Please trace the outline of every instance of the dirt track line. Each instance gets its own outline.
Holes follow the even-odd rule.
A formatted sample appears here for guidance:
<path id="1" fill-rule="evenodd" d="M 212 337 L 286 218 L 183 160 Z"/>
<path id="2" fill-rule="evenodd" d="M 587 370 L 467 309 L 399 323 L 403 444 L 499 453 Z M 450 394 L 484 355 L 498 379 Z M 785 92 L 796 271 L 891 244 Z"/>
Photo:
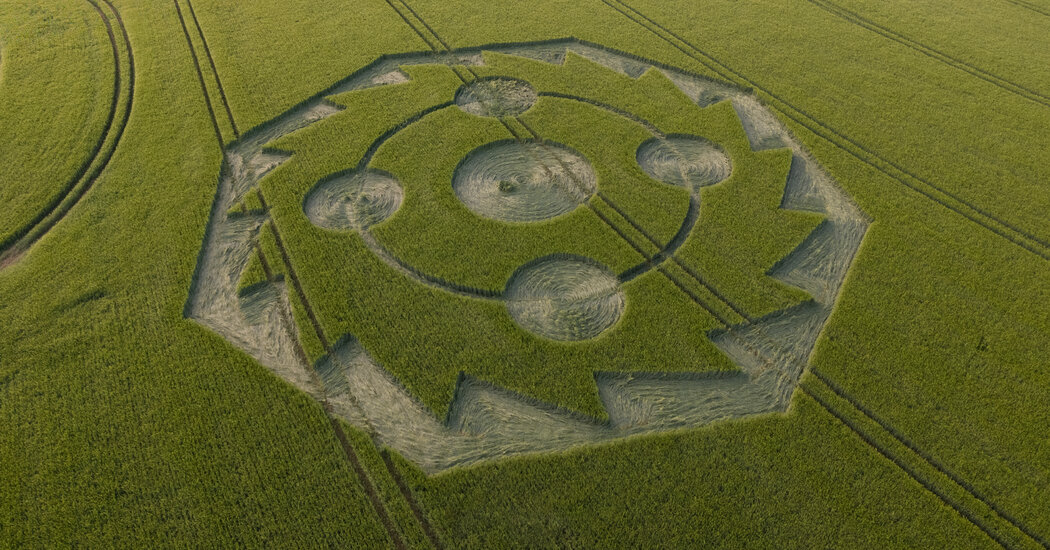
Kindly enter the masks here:
<path id="1" fill-rule="evenodd" d="M 382 449 L 380 454 L 387 468 L 413 513 L 420 524 L 425 534 L 435 548 L 441 550 L 443 546 L 433 527 L 422 510 L 416 498 L 393 463 L 388 450 Z"/>
<path id="2" fill-rule="evenodd" d="M 196 15 L 191 0 L 186 0 L 187 6 L 196 28 L 201 38 L 202 44 L 217 84 L 218 91 L 228 117 L 235 138 L 239 138 L 240 134 L 234 118 L 218 72 L 205 35 Z"/>
<path id="3" fill-rule="evenodd" d="M 324 409 L 337 438 L 372 506 L 395 546 L 400 549 L 407 548 L 404 542 L 359 458 L 356 451 L 349 442 L 338 420 L 329 410 L 326 400 Z M 303 290 L 274 221 L 271 217 L 268 222 L 268 226 L 273 233 L 278 250 L 288 275 L 321 343 L 327 353 L 331 354 L 332 348 Z M 256 189 L 265 211 L 269 211 L 261 190 Z"/>
<path id="4" fill-rule="evenodd" d="M 1029 2 L 1021 0 L 1005 0 L 1008 2 L 1015 5 L 1031 11 L 1044 16 L 1050 17 L 1050 10 L 1043 8 Z"/>
<path id="5" fill-rule="evenodd" d="M 193 62 L 203 94 L 204 100 L 212 122 L 215 134 L 221 149 L 225 150 L 225 142 L 218 124 L 214 109 L 207 88 L 196 50 L 193 44 L 178 0 L 173 0 Z"/>
<path id="6" fill-rule="evenodd" d="M 1003 548 L 1013 548 L 970 511 L 957 502 L 930 481 L 920 474 L 908 464 L 881 445 L 864 430 L 844 414 L 836 409 L 802 382 L 798 387 L 826 411 L 847 427 L 870 447 L 892 463 L 927 490 L 939 498 L 942 502 L 955 510 L 958 514 L 972 523 Z"/>
<path id="7" fill-rule="evenodd" d="M 103 0 L 112 12 L 119 27 L 128 57 L 127 94 L 124 110 L 116 130 L 112 133 L 120 98 L 122 76 L 120 50 L 110 19 L 95 0 L 86 0 L 99 15 L 106 28 L 113 54 L 114 66 L 114 87 L 106 122 L 91 154 L 66 184 L 58 195 L 29 222 L 9 237 L 4 243 L 0 243 L 0 269 L 15 262 L 37 241 L 59 223 L 87 192 L 106 168 L 122 138 L 129 119 L 134 99 L 135 77 L 134 58 L 130 39 L 118 10 L 107 0 Z M 108 148 L 104 146 L 111 135 L 115 136 Z"/>
<path id="8" fill-rule="evenodd" d="M 324 411 L 332 426 L 337 438 L 372 506 L 396 548 L 401 549 L 407 548 L 403 540 L 392 521 L 374 486 L 363 467 L 359 458 L 349 442 L 337 418 L 333 416 L 326 406 Z M 278 250 L 290 280 L 309 318 L 319 340 L 327 353 L 331 353 L 332 347 L 301 285 L 274 220 L 270 217 L 267 225 L 273 233 Z M 225 155 L 225 145 L 208 92 L 195 48 L 192 43 L 178 0 L 173 0 L 194 64 L 220 149 Z M 295 320 L 290 320 L 298 355 L 309 369 L 309 363 L 295 330 Z M 263 209 L 269 217 L 269 207 L 260 188 L 255 188 Z M 237 133 L 236 124 L 226 101 L 225 94 L 221 92 L 233 130 Z M 267 262 L 260 246 L 257 242 L 256 250 L 265 269 Z M 213 62 L 212 65 L 216 81 L 221 89 L 221 80 Z M 198 29 L 203 42 L 204 35 L 198 24 Z"/>
<path id="9" fill-rule="evenodd" d="M 416 10 L 411 7 L 406 0 L 399 0 L 401 4 L 405 6 L 412 14 L 433 36 L 445 49 L 447 51 L 451 51 L 452 48 L 448 44 L 419 14 Z"/>
<path id="10" fill-rule="evenodd" d="M 682 292 L 693 301 L 699 305 L 717 320 L 720 324 L 729 329 L 734 325 L 731 322 L 713 308 L 705 303 L 698 295 L 691 290 L 680 280 L 669 272 L 665 266 L 661 266 L 656 269 L 663 275 Z"/>
<path id="11" fill-rule="evenodd" d="M 299 279 L 292 265 L 291 261 L 275 223 L 271 217 L 268 221 L 268 226 L 273 234 L 282 261 L 286 267 L 287 272 L 290 279 L 313 327 L 319 340 L 326 352 L 331 352 L 332 348 L 316 315 L 306 296 Z"/>
<path id="12" fill-rule="evenodd" d="M 409 20 L 407 16 L 398 9 L 391 0 L 385 0 L 386 2 L 401 18 L 420 38 L 427 46 L 429 48 L 436 52 L 440 50 L 432 42 Z"/>
<path id="13" fill-rule="evenodd" d="M 695 281 L 706 289 L 727 307 L 749 323 L 755 321 L 742 308 L 724 295 L 713 285 L 704 278 L 693 268 L 687 264 L 676 255 L 671 255 L 670 259 L 691 277 Z M 617 204 L 604 194 L 599 192 L 599 197 L 653 244 L 659 248 L 665 248 L 660 243 Z"/>
<path id="14" fill-rule="evenodd" d="M 725 327 L 731 327 L 729 320 L 720 314 L 663 267 L 656 269 L 677 288 Z M 653 258 L 647 252 L 610 219 L 603 213 L 588 202 L 587 206 L 609 227 L 624 241 L 643 257 L 648 262 L 653 263 Z M 750 319 L 747 315 L 740 313 L 735 305 L 730 303 L 719 293 L 691 269 L 687 268 L 681 261 L 676 258 L 674 260 L 683 270 L 744 319 Z M 399 0 L 448 52 L 452 50 L 449 44 L 404 0 Z M 542 136 L 530 126 L 519 116 L 514 116 L 515 120 L 531 134 L 535 140 L 542 141 Z M 408 21 L 407 17 L 393 6 L 390 0 L 386 0 L 418 34 L 418 29 Z M 520 140 L 520 136 L 510 128 L 506 122 L 501 120 L 515 139 Z M 466 67 L 467 71 L 477 80 L 478 76 L 472 68 Z M 457 76 L 466 84 L 467 80 L 456 71 Z M 641 231 L 643 235 L 651 239 L 645 231 Z M 623 218 L 633 225 L 633 220 Z M 646 126 L 651 127 L 651 123 Z"/>
<path id="15" fill-rule="evenodd" d="M 1015 518 L 977 490 L 974 486 L 950 470 L 941 462 L 926 451 L 917 446 L 913 441 L 902 434 L 896 428 L 880 417 L 856 398 L 816 368 L 808 369 L 823 385 L 879 426 L 895 439 L 976 499 L 986 505 L 1002 519 L 1015 527 L 1027 536 L 1045 548 L 1050 549 L 1050 542 L 1032 530 L 1026 525 Z"/>
<path id="16" fill-rule="evenodd" d="M 268 261 L 265 256 L 261 243 L 257 239 L 254 249 L 259 260 L 267 281 L 274 281 L 274 276 Z M 248 212 L 247 208 L 243 202 L 240 205 L 240 210 L 243 215 Z"/>
<path id="17" fill-rule="evenodd" d="M 762 92 L 775 103 L 771 105 L 785 116 L 811 132 L 890 178 L 915 192 L 1045 260 L 1050 262 L 1050 242 L 1025 231 L 1014 225 L 987 212 L 965 199 L 915 174 L 893 161 L 889 160 L 830 126 L 739 73 L 621 0 L 599 0 L 603 3 L 671 45 L 724 79 Z M 639 16 L 633 16 L 625 10 L 629 10 Z"/>
<path id="18" fill-rule="evenodd" d="M 373 507 L 396 547 L 403 550 L 407 548 L 388 513 L 362 464 L 356 452 L 351 445 L 337 419 L 326 411 L 328 417 L 339 442 L 350 462 Z"/>
<path id="19" fill-rule="evenodd" d="M 743 76 L 724 65 L 697 48 L 696 48 L 670 31 L 668 31 L 654 21 L 635 9 L 631 7 L 621 0 L 611 0 L 622 4 L 632 11 L 649 21 L 655 26 L 662 29 L 669 34 L 675 37 L 684 44 L 693 48 L 695 51 L 721 66 L 737 75 L 747 83 L 752 84 L 754 88 L 761 90 L 775 99 L 804 116 L 809 118 L 815 123 L 822 126 L 826 126 L 811 117 L 803 111 L 794 107 L 790 104 L 780 99 L 766 90 L 743 77 Z M 1002 512 L 1000 508 L 989 501 L 980 497 L 978 493 L 971 493 L 977 498 L 994 510 L 1002 517 L 1027 535 L 1031 537 L 1045 547 L 1050 548 L 1045 539 L 1038 535 L 1032 532 L 1024 526 L 1011 519 L 1013 517 L 1008 514 Z M 600 0 L 603 2 L 641 26 L 652 32 L 664 40 L 674 45 L 685 53 L 690 54 L 672 41 L 646 26 L 642 23 L 625 12 L 613 5 L 607 0 Z M 867 160 L 860 157 L 855 153 L 842 146 L 842 145 L 834 142 L 833 140 L 821 135 L 823 137 L 835 145 L 865 162 L 887 175 L 911 187 L 912 186 L 889 173 Z M 713 71 L 721 75 L 722 77 L 732 81 L 732 78 L 728 77 L 725 73 L 719 70 L 715 67 L 700 59 L 695 57 L 694 55 L 689 55 L 699 62 L 703 64 Z M 973 486 L 946 470 L 943 472 L 950 477 L 952 477 L 964 488 Z M 782 109 L 779 110 L 783 113 L 808 129 L 813 129 L 804 122 L 799 120 Z M 1021 245 L 1045 259 L 1050 259 L 1047 255 L 1033 250 L 1024 245 Z M 916 454 L 928 456 L 928 454 L 922 451 L 916 445 L 915 450 Z M 1032 236 L 1032 240 L 1041 244 L 1046 245 Z M 967 217 L 973 221 L 975 221 L 964 213 L 955 211 Z M 992 230 L 1001 236 L 1006 236 L 993 229 Z M 915 176 L 911 176 L 920 181 L 924 181 Z M 951 207 L 941 202 L 941 204 L 951 209 Z M 897 431 L 895 429 L 891 431 L 887 429 L 892 434 Z M 853 143 L 851 139 L 843 137 L 843 138 Z M 986 216 L 992 219 L 996 219 L 991 216 Z M 936 187 L 931 184 L 930 186 L 936 188 Z M 1005 223 L 1000 221 L 999 223 Z M 1018 243 L 1010 239 L 1013 242 Z"/>
<path id="20" fill-rule="evenodd" d="M 920 42 L 864 17 L 860 14 L 827 0 L 806 0 L 815 6 L 848 22 L 866 29 L 914 50 L 943 64 L 962 71 L 1002 89 L 1046 107 L 1050 107 L 1050 97 L 958 58 Z"/>

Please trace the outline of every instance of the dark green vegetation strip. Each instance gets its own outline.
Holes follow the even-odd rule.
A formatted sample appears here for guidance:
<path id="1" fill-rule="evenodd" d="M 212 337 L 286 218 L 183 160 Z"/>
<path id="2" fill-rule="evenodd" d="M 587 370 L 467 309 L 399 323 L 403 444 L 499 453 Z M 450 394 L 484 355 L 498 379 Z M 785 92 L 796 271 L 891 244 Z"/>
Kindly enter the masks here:
<path id="1" fill-rule="evenodd" d="M 270 0 L 251 2 L 229 2 L 217 0 L 193 0 L 194 9 L 202 27 L 208 31 L 208 45 L 219 71 L 223 73 L 223 88 L 239 128 L 248 130 L 276 116 L 382 55 L 418 50 L 424 44 L 390 9 L 387 3 L 377 0 L 355 3 L 352 7 L 343 2 L 319 2 L 315 0 L 296 0 L 291 4 Z"/>
<path id="2" fill-rule="evenodd" d="M 213 74 L 215 78 L 221 100 L 229 121 L 235 138 L 239 138 L 240 134 L 219 75 L 209 46 L 206 37 L 198 19 L 191 0 L 186 0 L 187 6 L 203 45 L 204 50 Z"/>
<path id="3" fill-rule="evenodd" d="M 297 296 L 305 309 L 311 324 L 317 336 L 326 352 L 331 352 L 331 345 L 317 317 L 306 296 L 299 278 L 296 274 L 281 237 L 276 225 L 272 219 L 268 222 L 268 226 L 272 233 L 279 253 L 293 286 Z"/>
<path id="4" fill-rule="evenodd" d="M 339 422 L 369 479 L 374 483 L 377 496 L 386 506 L 392 521 L 406 546 L 413 548 L 441 548 L 442 546 L 435 531 L 396 469 L 387 449 L 379 449 L 374 440 L 367 433 Z"/>
<path id="5" fill-rule="evenodd" d="M 339 420 L 329 415 L 330 423 L 338 439 L 373 507 L 383 524 L 395 547 L 403 550 L 407 548 L 400 533 L 394 524 L 374 485 L 366 472 L 356 451 L 348 440 Z"/>
<path id="6" fill-rule="evenodd" d="M 444 548 L 433 526 L 401 474 L 393 460 L 391 451 L 385 449 L 381 451 L 384 464 L 390 474 L 397 485 L 405 500 L 409 505 L 413 513 L 433 547 L 439 549 Z"/>
<path id="7" fill-rule="evenodd" d="M 920 474 L 908 463 L 882 446 L 856 423 L 828 403 L 825 399 L 802 383 L 801 390 L 856 434 L 873 449 L 895 465 L 950 507 L 976 526 L 1003 548 L 1012 548 L 997 532 L 990 529 L 984 521 L 977 517 L 969 510 L 965 508 Z"/>

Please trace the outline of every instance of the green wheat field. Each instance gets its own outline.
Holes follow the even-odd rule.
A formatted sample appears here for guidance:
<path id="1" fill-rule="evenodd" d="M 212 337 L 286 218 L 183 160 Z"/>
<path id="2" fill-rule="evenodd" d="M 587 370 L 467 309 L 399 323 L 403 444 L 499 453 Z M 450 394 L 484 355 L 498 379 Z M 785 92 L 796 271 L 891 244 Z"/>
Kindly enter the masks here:
<path id="1" fill-rule="evenodd" d="M 157 0 L 0 0 L 0 548 L 965 548 L 1050 549 L 1050 0 L 531 0 Z"/>

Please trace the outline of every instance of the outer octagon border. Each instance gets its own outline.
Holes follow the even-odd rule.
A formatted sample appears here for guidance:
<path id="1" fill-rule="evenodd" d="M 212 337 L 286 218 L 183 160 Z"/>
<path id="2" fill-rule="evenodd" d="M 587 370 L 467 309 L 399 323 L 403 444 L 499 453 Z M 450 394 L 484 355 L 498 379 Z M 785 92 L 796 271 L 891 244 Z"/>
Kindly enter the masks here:
<path id="1" fill-rule="evenodd" d="M 208 327 L 292 385 L 323 403 L 330 414 L 369 431 L 379 443 L 389 446 L 431 474 L 451 467 L 518 454 L 554 451 L 637 434 L 700 426 L 719 420 L 786 411 L 817 340 L 834 307 L 849 268 L 868 228 L 869 220 L 778 119 L 750 91 L 637 56 L 573 38 L 550 41 L 489 45 L 442 53 L 420 52 L 382 57 L 231 143 L 226 151 L 214 201 L 184 315 Z M 248 295 L 238 295 L 238 283 L 265 223 L 272 223 L 267 212 L 230 213 L 230 209 L 290 154 L 266 147 L 271 142 L 341 111 L 327 96 L 409 80 L 400 66 L 423 64 L 482 66 L 484 50 L 562 64 L 569 51 L 636 79 L 649 69 L 659 70 L 701 107 L 728 99 L 739 117 L 754 151 L 787 147 L 794 155 L 780 208 L 822 213 L 826 219 L 793 251 L 773 267 L 767 275 L 810 292 L 812 300 L 709 336 L 737 364 L 741 371 L 725 374 L 595 373 L 598 390 L 610 420 L 600 422 L 461 374 L 447 418 L 441 422 L 371 357 L 350 334 L 343 337 L 313 366 L 300 348 L 285 282 L 272 280 Z"/>

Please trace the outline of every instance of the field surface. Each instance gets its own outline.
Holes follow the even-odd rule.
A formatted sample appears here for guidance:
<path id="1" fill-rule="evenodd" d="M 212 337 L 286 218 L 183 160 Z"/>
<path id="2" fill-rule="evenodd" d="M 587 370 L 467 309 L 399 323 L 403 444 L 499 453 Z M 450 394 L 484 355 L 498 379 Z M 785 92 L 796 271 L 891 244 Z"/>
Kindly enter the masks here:
<path id="1" fill-rule="evenodd" d="M 0 10 L 0 443 L 0 546 L 13 547 L 690 548 L 1050 548 L 1050 112 L 1050 0 L 799 0 L 275 1 L 4 0 Z"/>

